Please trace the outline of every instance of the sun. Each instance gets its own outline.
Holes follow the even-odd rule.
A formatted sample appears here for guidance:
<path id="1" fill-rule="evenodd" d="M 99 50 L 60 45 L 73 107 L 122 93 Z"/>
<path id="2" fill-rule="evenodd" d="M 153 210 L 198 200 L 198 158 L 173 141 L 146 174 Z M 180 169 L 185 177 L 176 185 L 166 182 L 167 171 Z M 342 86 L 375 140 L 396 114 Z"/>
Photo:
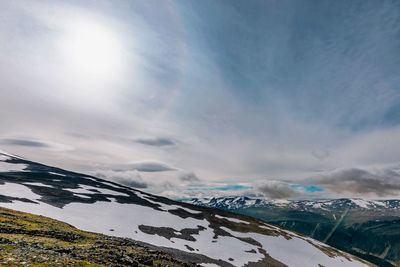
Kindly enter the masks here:
<path id="1" fill-rule="evenodd" d="M 116 33 L 110 27 L 95 20 L 87 19 L 81 19 L 70 23 L 63 33 L 59 43 L 60 50 L 66 65 L 71 72 L 89 79 L 98 79 L 113 78 L 120 70 L 122 60 L 121 43 Z"/>

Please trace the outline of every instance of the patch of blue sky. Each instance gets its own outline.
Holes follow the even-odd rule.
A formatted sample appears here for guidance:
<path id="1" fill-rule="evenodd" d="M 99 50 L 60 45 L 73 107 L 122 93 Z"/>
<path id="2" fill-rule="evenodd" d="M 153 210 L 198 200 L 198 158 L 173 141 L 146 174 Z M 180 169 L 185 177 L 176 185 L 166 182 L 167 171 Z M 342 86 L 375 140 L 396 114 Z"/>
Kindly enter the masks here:
<path id="1" fill-rule="evenodd" d="M 312 185 L 306 185 L 296 184 L 292 184 L 290 187 L 296 191 L 308 193 L 316 193 L 323 192 L 324 190 L 323 188 L 318 186 Z"/>
<path id="2" fill-rule="evenodd" d="M 192 187 L 187 188 L 187 190 L 192 191 L 225 191 L 223 192 L 230 191 L 241 191 L 253 189 L 253 187 L 252 186 L 237 184 L 234 184 L 230 185 L 212 186 L 206 186 L 208 185 Z"/>
<path id="3" fill-rule="evenodd" d="M 228 185 L 217 187 L 216 187 L 212 190 L 223 191 L 237 191 L 248 190 L 253 189 L 253 187 L 245 185 L 235 184 L 233 185 Z"/>

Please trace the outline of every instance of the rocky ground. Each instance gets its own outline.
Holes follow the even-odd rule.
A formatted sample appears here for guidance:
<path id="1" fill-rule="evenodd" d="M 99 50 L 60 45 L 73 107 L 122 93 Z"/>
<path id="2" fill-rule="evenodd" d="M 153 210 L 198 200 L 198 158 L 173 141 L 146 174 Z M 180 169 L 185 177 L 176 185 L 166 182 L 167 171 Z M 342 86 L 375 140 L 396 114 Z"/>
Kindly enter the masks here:
<path id="1" fill-rule="evenodd" d="M 4 208 L 0 208 L 0 266 L 80 266 L 84 267 L 95 266 L 157 266 L 172 267 L 179 266 L 190 267 L 195 265 L 181 261 L 166 253 L 151 249 L 129 239 L 117 238 L 81 231 L 65 223 L 50 219 L 45 217 L 19 212 Z"/>

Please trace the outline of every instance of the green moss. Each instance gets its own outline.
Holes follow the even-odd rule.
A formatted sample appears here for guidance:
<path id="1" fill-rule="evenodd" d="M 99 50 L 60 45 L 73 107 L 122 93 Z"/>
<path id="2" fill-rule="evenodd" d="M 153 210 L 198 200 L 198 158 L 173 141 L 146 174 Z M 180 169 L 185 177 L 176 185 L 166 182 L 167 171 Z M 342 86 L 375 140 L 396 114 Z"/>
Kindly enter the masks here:
<path id="1" fill-rule="evenodd" d="M 12 251 L 16 249 L 16 246 L 12 245 L 1 245 L 0 248 L 1 251 L 8 252 Z"/>

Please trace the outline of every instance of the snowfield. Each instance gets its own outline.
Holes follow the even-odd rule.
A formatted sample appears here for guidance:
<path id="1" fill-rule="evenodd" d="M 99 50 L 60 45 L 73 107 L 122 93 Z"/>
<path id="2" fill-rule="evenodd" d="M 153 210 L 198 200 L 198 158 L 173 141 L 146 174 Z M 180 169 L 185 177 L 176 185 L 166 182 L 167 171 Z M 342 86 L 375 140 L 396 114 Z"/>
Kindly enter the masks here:
<path id="1" fill-rule="evenodd" d="M 207 209 L 177 202 L 145 193 L 96 178 L 26 161 L 22 159 L 0 154 L 0 197 L 0 206 L 16 210 L 45 216 L 66 222 L 80 229 L 114 236 L 130 238 L 160 247 L 172 248 L 188 254 L 197 254 L 202 256 L 195 259 L 204 267 L 219 266 L 249 266 L 253 263 L 263 263 L 266 267 L 272 260 L 280 266 L 326 266 L 371 266 L 361 260 L 320 243 L 254 220 L 220 211 Z"/>

